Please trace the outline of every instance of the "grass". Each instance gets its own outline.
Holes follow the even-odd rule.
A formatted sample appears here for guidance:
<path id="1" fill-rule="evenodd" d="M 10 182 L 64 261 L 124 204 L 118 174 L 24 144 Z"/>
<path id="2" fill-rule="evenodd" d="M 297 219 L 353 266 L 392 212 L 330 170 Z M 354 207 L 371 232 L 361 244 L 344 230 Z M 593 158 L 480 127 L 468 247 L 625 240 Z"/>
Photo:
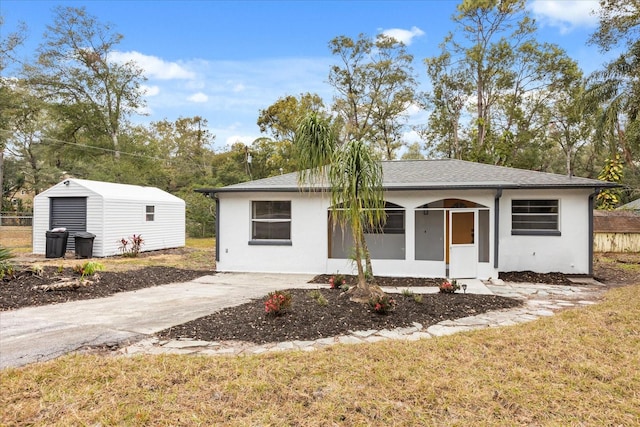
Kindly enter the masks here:
<path id="1" fill-rule="evenodd" d="M 2 242 L 2 246 L 11 249 L 13 253 L 17 254 L 24 253 L 30 253 L 32 250 L 32 227 L 12 226 L 0 226 L 0 242 Z"/>
<path id="2" fill-rule="evenodd" d="M 512 327 L 496 328 L 413 342 L 390 341 L 361 345 L 341 345 L 314 352 L 286 352 L 244 357 L 168 356 L 105 357 L 94 355 L 72 355 L 41 364 L 1 371 L 0 425 L 292 425 L 305 426 L 328 425 L 544 425 L 561 426 L 640 425 L 640 285 L 609 290 L 601 304 L 564 311 L 554 316 Z"/>
<path id="3" fill-rule="evenodd" d="M 98 258 L 108 271 L 119 271 L 140 268 L 157 265 L 188 269 L 209 270 L 213 269 L 215 264 L 214 254 L 215 246 L 215 238 L 186 238 L 186 249 L 173 253 L 151 252 L 142 254 L 138 257 L 117 257 Z M 0 230 L 0 241 L 4 247 L 11 249 L 14 254 L 18 256 L 16 263 L 20 262 L 20 256 L 28 257 L 32 252 L 32 227 L 2 226 Z M 59 258 L 49 259 L 42 257 L 38 261 L 41 265 L 69 266 L 76 266 L 80 262 L 72 257 L 63 259 Z"/>

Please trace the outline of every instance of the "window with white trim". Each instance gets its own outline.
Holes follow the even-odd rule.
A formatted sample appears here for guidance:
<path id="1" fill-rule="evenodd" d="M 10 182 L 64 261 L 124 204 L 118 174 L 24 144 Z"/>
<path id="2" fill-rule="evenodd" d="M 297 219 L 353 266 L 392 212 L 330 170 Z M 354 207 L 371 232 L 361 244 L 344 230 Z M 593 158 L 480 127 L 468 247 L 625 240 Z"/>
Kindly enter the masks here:
<path id="1" fill-rule="evenodd" d="M 560 235 L 559 224 L 559 201 L 556 199 L 534 199 L 530 200 L 512 200 L 512 234 L 519 235 Z"/>
<path id="2" fill-rule="evenodd" d="M 155 206 L 149 205 L 147 205 L 145 211 L 145 220 L 149 222 L 154 221 L 155 219 Z"/>
<path id="3" fill-rule="evenodd" d="M 291 244 L 291 201 L 252 201 L 252 207 L 251 230 L 251 244 Z"/>

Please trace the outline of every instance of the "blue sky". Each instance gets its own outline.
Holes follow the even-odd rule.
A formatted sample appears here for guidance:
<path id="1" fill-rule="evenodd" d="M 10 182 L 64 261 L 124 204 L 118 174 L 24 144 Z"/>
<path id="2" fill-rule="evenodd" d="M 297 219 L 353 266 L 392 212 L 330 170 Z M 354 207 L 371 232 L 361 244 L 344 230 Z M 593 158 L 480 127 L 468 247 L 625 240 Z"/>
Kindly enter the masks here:
<path id="1" fill-rule="evenodd" d="M 309 92 L 320 94 L 329 105 L 333 95 L 332 88 L 326 83 L 330 66 L 336 62 L 327 46 L 331 39 L 343 35 L 355 38 L 361 33 L 371 36 L 384 32 L 403 40 L 414 57 L 414 69 L 423 89 L 427 87 L 423 58 L 438 54 L 441 41 L 454 27 L 450 19 L 458 2 L 445 0 L 417 1 L 355 1 L 351 0 L 297 1 L 162 1 L 93 1 L 1 0 L 0 13 L 5 19 L 4 32 L 13 31 L 19 21 L 28 25 L 28 40 L 19 52 L 26 58 L 33 54 L 47 25 L 53 22 L 52 9 L 57 5 L 84 7 L 101 22 L 113 24 L 116 31 L 125 36 L 115 57 L 123 59 L 135 59 L 146 72 L 146 116 L 133 118 L 139 123 L 199 115 L 208 120 L 210 131 L 216 135 L 215 150 L 237 141 L 249 143 L 261 135 L 256 123 L 259 113 L 281 97 Z M 597 19 L 589 12 L 599 6 L 597 0 L 534 0 L 527 3 L 540 27 L 539 40 L 557 43 L 588 73 L 600 67 L 606 60 L 595 47 L 586 45 L 588 37 L 597 27 Z M 410 116 L 410 124 L 425 121 L 424 112 Z"/>

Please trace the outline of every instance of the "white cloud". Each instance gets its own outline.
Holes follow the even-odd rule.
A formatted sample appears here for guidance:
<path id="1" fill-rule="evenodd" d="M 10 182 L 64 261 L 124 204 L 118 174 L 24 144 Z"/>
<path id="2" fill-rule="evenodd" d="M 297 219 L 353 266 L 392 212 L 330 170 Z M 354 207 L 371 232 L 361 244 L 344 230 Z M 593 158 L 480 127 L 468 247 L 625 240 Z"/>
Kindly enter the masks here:
<path id="1" fill-rule="evenodd" d="M 528 6 L 536 18 L 544 25 L 559 28 L 562 34 L 567 33 L 577 27 L 583 27 L 592 28 L 598 25 L 598 16 L 593 12 L 599 10 L 599 4 L 598 0 L 533 0 Z"/>
<path id="2" fill-rule="evenodd" d="M 149 97 L 158 95 L 160 93 L 160 89 L 159 86 L 155 85 L 151 86 L 145 85 L 141 85 L 140 87 L 145 96 L 149 96 Z"/>
<path id="3" fill-rule="evenodd" d="M 112 52 L 109 56 L 110 60 L 123 63 L 132 61 L 142 68 L 147 77 L 163 80 L 182 79 L 195 79 L 195 73 L 189 70 L 184 66 L 179 63 L 173 62 L 167 62 L 157 57 L 143 54 L 135 51 L 129 52 Z"/>
<path id="4" fill-rule="evenodd" d="M 198 92 L 188 97 L 187 100 L 197 103 L 204 103 L 208 101 L 209 97 L 205 94 L 201 92 Z"/>
<path id="5" fill-rule="evenodd" d="M 419 37 L 425 34 L 422 30 L 414 26 L 410 30 L 400 29 L 391 29 L 383 30 L 382 34 L 393 38 L 403 43 L 408 47 L 412 42 L 415 37 Z"/>
<path id="6" fill-rule="evenodd" d="M 237 83 L 239 84 L 235 84 L 233 88 L 233 92 L 241 92 L 245 90 L 245 85 L 241 83 Z"/>

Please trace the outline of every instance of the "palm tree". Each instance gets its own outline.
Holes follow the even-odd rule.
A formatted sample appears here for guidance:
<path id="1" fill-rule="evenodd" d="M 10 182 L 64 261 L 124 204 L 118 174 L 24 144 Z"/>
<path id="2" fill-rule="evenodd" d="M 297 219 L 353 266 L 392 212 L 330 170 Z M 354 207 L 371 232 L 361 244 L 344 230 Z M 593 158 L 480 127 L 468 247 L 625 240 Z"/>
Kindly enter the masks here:
<path id="1" fill-rule="evenodd" d="M 331 196 L 331 214 L 333 222 L 343 227 L 349 227 L 355 243 L 355 261 L 358 273 L 358 284 L 349 290 L 352 301 L 367 302 L 371 297 L 384 295 L 380 288 L 367 281 L 367 273 L 373 278 L 370 258 L 365 239 L 365 228 L 370 229 L 380 227 L 385 221 L 384 202 L 382 186 L 382 165 L 366 144 L 358 140 L 350 140 L 340 146 L 330 121 L 315 114 L 311 114 L 303 119 L 296 132 L 295 144 L 300 165 L 303 169 L 298 175 L 300 187 L 307 185 L 312 187 L 328 178 Z M 366 263 L 366 272 L 362 265 L 363 257 Z"/>

